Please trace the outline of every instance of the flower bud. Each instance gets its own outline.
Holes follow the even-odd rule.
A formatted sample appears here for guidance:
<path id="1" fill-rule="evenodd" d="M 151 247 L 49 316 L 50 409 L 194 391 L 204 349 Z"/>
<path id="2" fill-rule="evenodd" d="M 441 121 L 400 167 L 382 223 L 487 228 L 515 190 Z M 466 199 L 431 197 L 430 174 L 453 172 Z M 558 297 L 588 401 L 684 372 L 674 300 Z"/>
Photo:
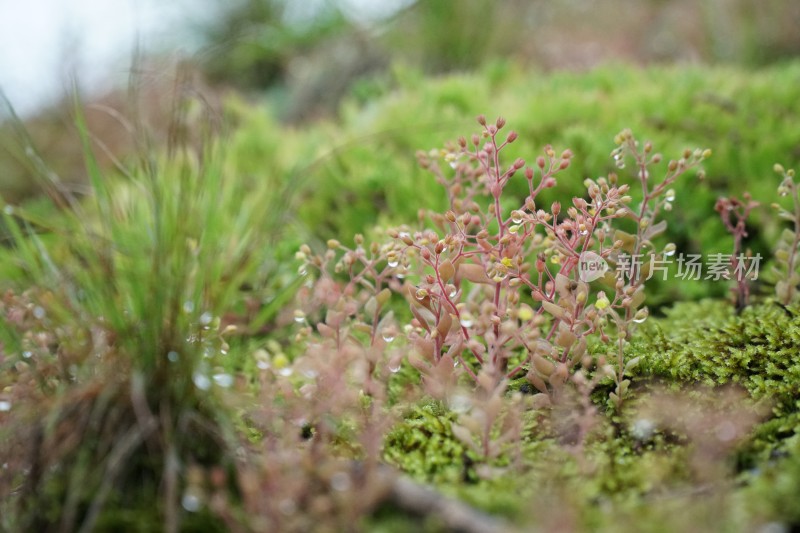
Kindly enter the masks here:
<path id="1" fill-rule="evenodd" d="M 558 216 L 560 212 L 561 208 L 561 206 L 559 202 L 554 202 L 551 206 L 551 212 L 554 216 Z"/>
<path id="2" fill-rule="evenodd" d="M 506 139 L 507 144 L 508 143 L 513 143 L 518 137 L 518 136 L 517 132 L 512 130 L 508 135 Z"/>
<path id="3" fill-rule="evenodd" d="M 476 117 L 477 122 L 482 126 L 486 126 L 486 119 L 485 115 L 481 114 Z"/>

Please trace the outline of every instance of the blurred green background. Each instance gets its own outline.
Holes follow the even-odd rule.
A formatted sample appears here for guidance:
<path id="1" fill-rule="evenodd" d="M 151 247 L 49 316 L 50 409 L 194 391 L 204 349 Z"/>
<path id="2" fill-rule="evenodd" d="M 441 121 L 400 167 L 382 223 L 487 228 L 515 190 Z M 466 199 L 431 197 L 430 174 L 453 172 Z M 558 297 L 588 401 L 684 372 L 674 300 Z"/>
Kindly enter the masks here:
<path id="1" fill-rule="evenodd" d="M 109 171 L 140 156 L 144 137 L 150 147 L 164 147 L 170 142 L 176 109 L 194 100 L 190 113 L 203 113 L 226 140 L 231 164 L 246 187 L 291 183 L 292 196 L 283 204 L 293 224 L 278 248 L 288 254 L 299 242 L 348 237 L 376 226 L 414 221 L 419 208 L 441 207 L 444 199 L 438 186 L 416 164 L 414 151 L 444 146 L 445 142 L 473 132 L 475 114 L 504 115 L 521 136 L 515 153 L 532 160 L 546 143 L 575 151 L 576 160 L 560 190 L 562 201 L 582 192 L 581 181 L 614 170 L 608 158 L 614 134 L 628 126 L 670 158 L 687 147 L 710 147 L 715 155 L 705 166 L 707 177 L 703 183 L 687 178 L 680 189 L 668 236 L 684 253 L 728 252 L 730 243 L 712 210 L 717 195 L 749 192 L 768 206 L 778 183 L 770 168 L 777 161 L 791 168 L 800 156 L 799 110 L 800 66 L 794 59 L 800 49 L 800 4 L 791 0 L 607 0 L 603 1 L 483 0 L 356 1 L 214 0 L 188 14 L 175 28 L 188 34 L 196 52 L 176 63 L 171 49 L 136 58 L 128 86 L 85 101 L 85 114 L 101 166 Z M 84 156 L 73 131 L 71 101 L 25 120 L 26 134 L 8 120 L 0 131 L 0 192 L 9 203 L 33 202 L 58 193 L 42 185 L 57 175 L 62 188 L 80 195 L 86 191 Z M 780 227 L 761 210 L 754 215 L 749 246 L 766 256 Z M 720 294 L 725 288 L 670 285 L 663 298 Z"/>

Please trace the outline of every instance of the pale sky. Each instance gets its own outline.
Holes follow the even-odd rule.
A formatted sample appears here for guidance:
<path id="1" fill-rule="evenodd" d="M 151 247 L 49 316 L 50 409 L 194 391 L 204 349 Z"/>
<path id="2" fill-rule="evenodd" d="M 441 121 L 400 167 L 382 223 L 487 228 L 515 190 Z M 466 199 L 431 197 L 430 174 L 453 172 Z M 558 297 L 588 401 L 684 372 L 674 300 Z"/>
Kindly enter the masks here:
<path id="1" fill-rule="evenodd" d="M 77 72 L 82 86 L 96 90 L 106 87 L 109 81 L 124 79 L 130 66 L 130 60 L 138 37 L 145 47 L 177 46 L 171 39 L 175 36 L 170 30 L 175 24 L 181 3 L 159 0 L 0 0 L 0 87 L 20 114 L 24 114 L 55 98 L 68 86 L 71 73 Z"/>
<path id="2" fill-rule="evenodd" d="M 191 53 L 185 22 L 188 13 L 195 22 L 214 15 L 208 6 L 215 2 L 202 0 L 0 0 L 0 89 L 5 93 L 18 113 L 24 115 L 32 112 L 42 105 L 55 100 L 69 87 L 72 73 L 77 73 L 83 91 L 96 92 L 127 79 L 137 38 L 145 48 Z M 339 0 L 355 19 L 368 19 L 382 16 L 412 0 Z M 289 0 L 304 8 L 297 11 L 298 17 L 322 0 Z"/>

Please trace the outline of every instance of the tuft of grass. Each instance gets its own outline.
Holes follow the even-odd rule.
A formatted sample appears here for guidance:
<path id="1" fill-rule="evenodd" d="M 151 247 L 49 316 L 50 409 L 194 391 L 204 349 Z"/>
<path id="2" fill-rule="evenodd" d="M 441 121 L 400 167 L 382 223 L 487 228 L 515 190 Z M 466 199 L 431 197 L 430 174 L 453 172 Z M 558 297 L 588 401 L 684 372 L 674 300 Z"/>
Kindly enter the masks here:
<path id="1" fill-rule="evenodd" d="M 76 99 L 76 128 L 82 141 L 91 191 L 86 199 L 63 193 L 66 208 L 43 220 L 22 207 L 4 204 L 2 219 L 10 238 L 9 248 L 2 252 L 14 277 L 6 283 L 8 291 L 2 305 L 0 386 L 12 407 L 3 416 L 7 442 L 0 450 L 12 473 L 10 483 L 2 485 L 4 520 L 15 529 L 88 531 L 113 522 L 114 508 L 140 508 L 146 517 L 156 515 L 167 531 L 178 531 L 185 511 L 195 511 L 192 465 L 215 465 L 233 471 L 232 423 L 220 395 L 237 380 L 225 370 L 227 354 L 238 333 L 234 317 L 248 312 L 262 323 L 248 325 L 256 330 L 273 319 L 278 310 L 268 302 L 281 296 L 273 290 L 285 281 L 274 258 L 274 246 L 288 223 L 288 190 L 268 174 L 263 182 L 245 186 L 231 170 L 224 139 L 200 128 L 209 118 L 193 124 L 184 113 L 175 113 L 175 131 L 202 131 L 195 140 L 177 137 L 167 151 L 144 150 L 119 176 L 102 172 L 95 156 L 95 144 Z M 178 102 L 178 110 L 197 103 Z M 154 509 L 152 494 L 159 495 Z"/>

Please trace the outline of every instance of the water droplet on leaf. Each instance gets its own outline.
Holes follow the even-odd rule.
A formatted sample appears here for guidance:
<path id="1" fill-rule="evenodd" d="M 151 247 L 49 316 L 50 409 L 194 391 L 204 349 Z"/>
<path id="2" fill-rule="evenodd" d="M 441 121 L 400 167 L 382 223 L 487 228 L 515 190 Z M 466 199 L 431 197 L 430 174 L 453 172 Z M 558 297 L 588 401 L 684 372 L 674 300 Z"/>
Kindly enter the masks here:
<path id="1" fill-rule="evenodd" d="M 219 386 L 225 388 L 229 388 L 233 384 L 234 378 L 230 374 L 224 373 L 218 373 L 213 376 L 215 383 Z"/>
<path id="2" fill-rule="evenodd" d="M 181 502 L 184 509 L 189 512 L 196 512 L 200 509 L 201 503 L 200 499 L 197 494 L 187 491 L 183 496 Z"/>
<path id="3" fill-rule="evenodd" d="M 209 378 L 204 374 L 196 371 L 193 375 L 193 381 L 196 387 L 201 390 L 205 391 L 209 390 L 211 386 L 211 382 Z"/>

